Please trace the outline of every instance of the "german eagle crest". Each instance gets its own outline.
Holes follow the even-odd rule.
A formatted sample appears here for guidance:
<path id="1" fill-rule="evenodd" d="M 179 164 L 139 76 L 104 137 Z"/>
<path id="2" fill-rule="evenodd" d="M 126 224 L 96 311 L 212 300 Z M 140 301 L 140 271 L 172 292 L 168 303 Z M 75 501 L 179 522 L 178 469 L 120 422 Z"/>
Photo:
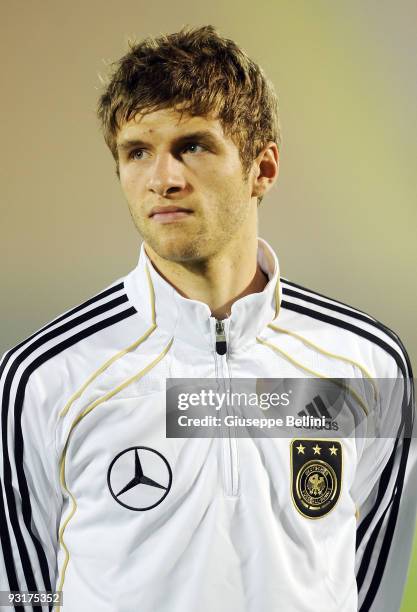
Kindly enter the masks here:
<path id="1" fill-rule="evenodd" d="M 296 439 L 291 442 L 291 493 L 293 501 L 298 511 L 306 518 L 315 519 L 325 516 L 334 508 L 340 496 L 342 475 L 342 446 L 340 441 L 324 439 Z"/>

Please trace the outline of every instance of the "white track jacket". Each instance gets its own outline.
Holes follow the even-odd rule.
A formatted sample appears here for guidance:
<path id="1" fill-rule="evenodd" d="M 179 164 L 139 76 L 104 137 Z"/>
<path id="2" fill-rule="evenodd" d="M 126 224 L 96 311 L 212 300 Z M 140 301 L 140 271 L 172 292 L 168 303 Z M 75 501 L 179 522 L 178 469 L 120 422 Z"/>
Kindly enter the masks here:
<path id="1" fill-rule="evenodd" d="M 217 323 L 205 303 L 183 297 L 156 272 L 142 247 L 136 268 L 90 299 L 59 316 L 4 354 L 1 363 L 0 542 L 0 591 L 63 591 L 63 605 L 53 608 L 62 612 L 393 612 L 399 609 L 409 561 L 416 509 L 416 470 L 411 439 L 331 439 L 332 450 L 319 440 L 315 442 L 330 455 L 343 456 L 343 469 L 338 478 L 337 504 L 329 511 L 312 518 L 297 507 L 291 469 L 292 440 L 285 438 L 258 437 L 167 438 L 165 428 L 165 378 L 222 378 L 349 377 L 398 378 L 402 383 L 401 398 L 382 398 L 379 417 L 397 420 L 401 427 L 413 422 L 414 400 L 411 364 L 398 336 L 370 315 L 280 277 L 277 256 L 265 241 L 258 239 L 258 263 L 270 279 L 264 290 L 241 298 L 233 304 L 230 317 Z M 303 466 L 299 484 L 306 499 L 309 484 L 324 480 Z M 51 605 L 32 603 L 14 610 L 49 611 Z M 326 462 L 322 474 L 335 486 Z M 309 444 L 297 441 L 298 455 Z"/>

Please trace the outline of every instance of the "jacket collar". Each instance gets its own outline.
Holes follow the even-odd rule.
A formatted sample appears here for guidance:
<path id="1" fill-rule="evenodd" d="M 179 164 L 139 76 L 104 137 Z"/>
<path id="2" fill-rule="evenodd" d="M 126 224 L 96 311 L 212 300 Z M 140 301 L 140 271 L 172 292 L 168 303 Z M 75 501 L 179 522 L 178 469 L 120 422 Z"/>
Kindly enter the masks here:
<path id="1" fill-rule="evenodd" d="M 143 319 L 150 325 L 154 322 L 158 328 L 172 336 L 179 338 L 197 348 L 213 350 L 215 339 L 215 319 L 206 303 L 184 297 L 156 271 L 146 253 L 142 243 L 137 267 L 125 277 L 125 288 L 129 299 Z M 262 292 L 250 294 L 239 299 L 232 304 L 230 317 L 223 320 L 230 353 L 250 342 L 277 316 L 282 297 L 278 258 L 270 246 L 263 238 L 258 238 L 257 261 L 262 270 L 267 274 L 269 281 Z"/>

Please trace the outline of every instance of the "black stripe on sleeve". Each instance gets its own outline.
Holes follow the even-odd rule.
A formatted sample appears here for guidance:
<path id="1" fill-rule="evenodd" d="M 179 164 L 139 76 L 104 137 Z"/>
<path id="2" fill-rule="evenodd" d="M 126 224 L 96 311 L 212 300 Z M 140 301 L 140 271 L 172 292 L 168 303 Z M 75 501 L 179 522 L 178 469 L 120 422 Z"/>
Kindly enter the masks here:
<path id="1" fill-rule="evenodd" d="M 287 279 L 281 277 L 281 281 L 283 286 L 283 294 L 299 298 L 318 305 L 323 306 L 338 312 L 350 315 L 348 316 L 360 315 L 358 318 L 367 322 L 373 321 L 378 322 L 375 318 L 368 314 L 343 302 L 307 288 L 301 285 Z M 302 290 L 307 292 L 306 294 L 286 288 L 285 284 Z M 321 297 L 328 301 L 319 300 L 313 296 Z M 339 308 L 344 306 L 347 308 Z"/>
<path id="2" fill-rule="evenodd" d="M 363 584 L 369 563 L 380 528 L 383 521 L 389 509 L 389 515 L 388 517 L 380 551 L 372 578 L 360 609 L 360 612 L 368 612 L 377 594 L 383 576 L 395 530 L 399 511 L 411 441 L 411 437 L 407 435 L 404 438 L 404 432 L 408 432 L 412 430 L 414 418 L 414 390 L 413 381 L 411 378 L 410 383 L 410 401 L 407 397 L 407 388 L 404 393 L 402 417 L 404 426 L 401 455 L 398 471 L 392 495 L 388 505 L 385 509 L 381 518 L 375 528 L 376 534 L 372 533 L 364 551 L 357 577 L 359 592 Z M 374 507 L 369 514 L 372 514 L 371 521 L 377 510 L 383 499 L 377 499 Z M 394 444 L 397 445 L 400 436 L 398 436 Z"/>
<path id="3" fill-rule="evenodd" d="M 112 286 L 66 312 L 50 322 L 22 341 L 9 350 L 4 356 L 3 361 L 0 365 L 0 378 L 4 369 L 12 355 L 16 352 L 23 346 L 27 344 L 32 340 L 40 335 L 45 331 L 55 325 L 67 319 L 78 312 L 104 298 L 109 296 L 118 291 L 123 290 L 124 286 L 123 282 L 113 286 Z M 86 316 L 89 314 L 86 311 Z"/>
<path id="4" fill-rule="evenodd" d="M 377 336 L 349 322 L 330 316 L 327 314 L 313 310 L 304 306 L 290 302 L 282 300 L 281 307 L 299 313 L 352 332 L 369 340 L 382 348 L 393 357 L 405 378 L 407 377 L 405 367 L 397 351 L 383 340 Z"/>
<path id="5" fill-rule="evenodd" d="M 8 447 L 7 428 L 11 386 L 18 368 L 35 350 L 47 342 L 56 338 L 80 324 L 105 313 L 128 300 L 126 294 L 86 312 L 39 337 L 16 357 L 5 378 L 1 409 L 2 415 L 3 479 L 6 499 L 0 499 L 0 523 L 2 527 L 2 544 L 5 563 L 8 570 L 9 586 L 18 584 L 12 547 L 9 534 L 4 533 L 7 529 L 5 500 L 7 502 L 8 514 L 16 541 L 21 563 L 28 589 L 38 591 L 29 555 L 19 523 L 12 482 L 12 474 L 9 454 L 13 451 Z M 36 358 L 24 371 L 18 383 L 14 408 L 15 430 L 15 441 L 14 448 L 16 469 L 22 504 L 22 515 L 36 551 L 46 590 L 51 590 L 50 574 L 45 553 L 31 526 L 32 513 L 28 487 L 23 466 L 23 457 L 24 447 L 21 423 L 21 418 L 26 384 L 32 372 L 38 367 L 62 351 L 83 339 L 136 313 L 136 309 L 131 307 L 126 310 L 98 322 L 66 339 Z M 16 349 L 16 346 L 1 363 L 0 376 L 2 376 L 6 364 Z M 59 318 L 63 321 L 76 311 L 80 311 L 80 306 Z M 93 303 L 104 296 L 100 294 L 88 302 Z M 41 612 L 40 606 L 33 606 L 34 610 Z M 49 328 L 53 324 L 48 324 L 43 331 Z M 29 339 L 19 345 L 23 347 Z M 31 337 L 36 337 L 40 332 Z"/>
<path id="6" fill-rule="evenodd" d="M 392 477 L 393 468 L 399 437 L 403 438 L 400 463 L 394 487 L 393 495 L 376 526 L 367 543 L 357 577 L 359 591 L 363 584 L 371 556 L 385 517 L 389 511 L 389 516 L 381 550 L 373 577 L 361 608 L 361 612 L 368 612 L 374 600 L 381 582 L 392 541 L 398 515 L 414 421 L 414 396 L 413 373 L 408 353 L 398 335 L 385 325 L 360 311 L 342 308 L 347 305 L 340 302 L 336 304 L 329 302 L 324 302 L 310 295 L 305 295 L 293 290 L 284 288 L 283 295 L 287 295 L 338 313 L 365 323 L 378 329 L 383 332 L 395 342 L 399 349 L 400 354 L 382 339 L 356 325 L 288 301 L 282 301 L 282 307 L 353 332 L 375 343 L 392 356 L 403 376 L 405 386 L 404 395 L 405 399 L 407 395 L 407 379 L 410 386 L 410 402 L 404 399 L 402 405 L 401 424 L 395 441 L 393 450 L 382 474 L 375 504 L 358 528 L 357 548 L 365 536 L 384 498 L 384 492 Z M 296 287 L 294 283 L 285 282 Z M 322 295 L 315 292 L 311 292 L 315 295 Z M 302 289 L 310 290 L 297 286 Z"/>

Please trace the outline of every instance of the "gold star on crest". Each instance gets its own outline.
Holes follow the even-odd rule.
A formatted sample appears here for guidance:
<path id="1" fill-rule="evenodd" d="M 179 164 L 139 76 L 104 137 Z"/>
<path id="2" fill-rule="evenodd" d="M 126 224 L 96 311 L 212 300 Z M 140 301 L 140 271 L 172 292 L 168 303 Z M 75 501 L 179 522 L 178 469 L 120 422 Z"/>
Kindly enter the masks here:
<path id="1" fill-rule="evenodd" d="M 329 448 L 329 449 L 331 453 L 331 455 L 337 455 L 337 453 L 338 449 L 333 445 L 333 446 Z"/>
<path id="2" fill-rule="evenodd" d="M 300 443 L 298 447 L 295 448 L 298 450 L 298 454 L 304 454 L 305 447 Z"/>
<path id="3" fill-rule="evenodd" d="M 320 447 L 316 444 L 315 448 L 314 446 L 313 448 L 314 454 L 320 455 L 321 451 L 321 447 Z"/>

